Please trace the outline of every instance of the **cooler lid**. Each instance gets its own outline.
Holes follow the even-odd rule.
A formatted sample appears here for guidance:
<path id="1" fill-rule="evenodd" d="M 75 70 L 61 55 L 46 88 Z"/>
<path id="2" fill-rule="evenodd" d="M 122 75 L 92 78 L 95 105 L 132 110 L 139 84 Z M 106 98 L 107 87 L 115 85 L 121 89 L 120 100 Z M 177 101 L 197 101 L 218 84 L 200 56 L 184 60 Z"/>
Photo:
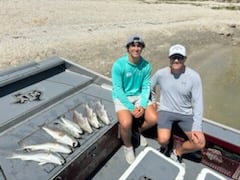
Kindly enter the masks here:
<path id="1" fill-rule="evenodd" d="M 165 176 L 168 179 L 184 180 L 185 171 L 185 169 L 179 164 L 151 147 L 146 147 L 136 158 L 135 160 L 124 173 L 120 178 L 119 180 L 134 179 L 164 179 Z"/>
<path id="2" fill-rule="evenodd" d="M 207 168 L 203 168 L 199 174 L 198 175 L 196 180 L 227 180 L 226 178 L 219 174 L 214 171 Z"/>

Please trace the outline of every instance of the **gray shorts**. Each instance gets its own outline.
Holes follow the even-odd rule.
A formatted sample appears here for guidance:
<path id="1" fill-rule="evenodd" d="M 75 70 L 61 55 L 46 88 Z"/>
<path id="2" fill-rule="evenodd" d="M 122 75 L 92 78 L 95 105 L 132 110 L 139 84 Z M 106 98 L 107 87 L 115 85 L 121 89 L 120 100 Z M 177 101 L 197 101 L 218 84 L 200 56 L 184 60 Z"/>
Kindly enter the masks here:
<path id="1" fill-rule="evenodd" d="M 128 108 L 123 105 L 120 101 L 121 100 L 115 99 L 114 98 L 114 102 L 113 100 L 115 107 L 115 112 L 117 112 L 121 110 L 128 110 Z M 140 106 L 141 98 L 140 96 L 130 96 L 129 95 L 128 100 L 136 106 L 134 107 Z M 148 106 L 152 104 L 152 103 L 149 99 Z"/>
<path id="2" fill-rule="evenodd" d="M 178 124 L 183 131 L 185 132 L 192 131 L 193 117 L 193 115 L 185 115 L 177 113 L 169 112 L 160 110 L 158 113 L 158 128 L 162 128 L 171 129 L 174 122 L 178 122 Z"/>

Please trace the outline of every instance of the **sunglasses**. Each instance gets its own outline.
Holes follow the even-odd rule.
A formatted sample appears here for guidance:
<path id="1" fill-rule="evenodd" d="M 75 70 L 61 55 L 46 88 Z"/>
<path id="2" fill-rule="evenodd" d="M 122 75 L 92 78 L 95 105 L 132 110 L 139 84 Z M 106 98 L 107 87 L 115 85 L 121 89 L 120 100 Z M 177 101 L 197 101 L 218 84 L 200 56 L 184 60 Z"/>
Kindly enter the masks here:
<path id="1" fill-rule="evenodd" d="M 185 57 L 181 55 L 178 54 L 170 56 L 171 61 L 172 60 L 176 60 L 176 59 L 180 61 L 183 61 Z"/>

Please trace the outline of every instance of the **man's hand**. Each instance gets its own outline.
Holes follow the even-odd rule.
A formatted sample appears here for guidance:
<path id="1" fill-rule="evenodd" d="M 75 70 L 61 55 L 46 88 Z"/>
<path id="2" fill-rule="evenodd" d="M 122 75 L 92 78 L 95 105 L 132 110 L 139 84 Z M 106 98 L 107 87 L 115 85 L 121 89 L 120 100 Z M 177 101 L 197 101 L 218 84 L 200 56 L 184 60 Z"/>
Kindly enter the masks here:
<path id="1" fill-rule="evenodd" d="M 205 143 L 205 138 L 203 132 L 199 131 L 192 131 L 192 141 L 197 144 L 200 143 L 201 144 Z"/>
<path id="2" fill-rule="evenodd" d="M 136 107 L 132 113 L 132 114 L 135 118 L 139 118 L 140 117 L 144 114 L 145 110 L 143 107 L 139 106 L 140 107 Z"/>

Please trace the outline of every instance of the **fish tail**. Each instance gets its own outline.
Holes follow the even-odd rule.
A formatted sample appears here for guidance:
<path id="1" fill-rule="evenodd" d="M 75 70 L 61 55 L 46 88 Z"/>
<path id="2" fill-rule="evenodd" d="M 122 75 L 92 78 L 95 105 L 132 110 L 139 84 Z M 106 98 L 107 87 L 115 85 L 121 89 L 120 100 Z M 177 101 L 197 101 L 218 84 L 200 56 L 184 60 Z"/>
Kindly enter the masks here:
<path id="1" fill-rule="evenodd" d="M 42 161 L 37 164 L 39 165 L 43 165 L 47 163 L 48 162 Z"/>
<path id="2" fill-rule="evenodd" d="M 6 159 L 15 159 L 17 154 L 16 153 L 12 153 L 12 155 L 11 156 L 7 156 Z"/>
<path id="3" fill-rule="evenodd" d="M 45 122 L 42 124 L 37 126 L 40 128 L 48 127 L 47 126 Z"/>

